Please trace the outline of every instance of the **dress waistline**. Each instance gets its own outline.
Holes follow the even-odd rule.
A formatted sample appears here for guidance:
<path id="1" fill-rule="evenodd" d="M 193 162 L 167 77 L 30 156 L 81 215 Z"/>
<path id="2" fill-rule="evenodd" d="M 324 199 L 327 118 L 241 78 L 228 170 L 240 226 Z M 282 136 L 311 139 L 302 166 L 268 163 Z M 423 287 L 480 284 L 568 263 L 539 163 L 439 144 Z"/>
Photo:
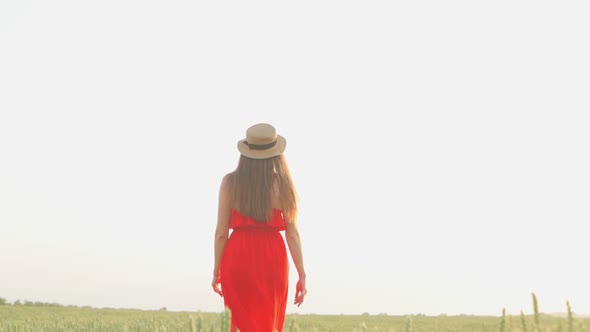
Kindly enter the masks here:
<path id="1" fill-rule="evenodd" d="M 247 226 L 238 226 L 233 228 L 233 231 L 247 231 L 266 232 L 280 232 L 280 230 L 274 227 L 270 226 L 257 226 L 249 225 Z"/>

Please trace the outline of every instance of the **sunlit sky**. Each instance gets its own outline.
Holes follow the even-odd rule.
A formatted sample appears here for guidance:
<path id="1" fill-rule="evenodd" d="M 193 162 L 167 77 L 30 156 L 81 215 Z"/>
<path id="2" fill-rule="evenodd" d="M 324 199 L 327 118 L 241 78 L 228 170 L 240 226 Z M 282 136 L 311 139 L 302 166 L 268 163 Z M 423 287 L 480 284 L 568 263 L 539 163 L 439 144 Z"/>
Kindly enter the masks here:
<path id="1" fill-rule="evenodd" d="M 196 2 L 192 1 L 40 1 L 4 0 L 0 2 L 0 297 L 101 307 L 221 311 L 224 303 L 210 288 L 218 189 L 222 176 L 236 167 L 239 154 L 235 146 L 252 123 L 271 122 L 288 141 L 286 155 L 300 198 L 300 223 L 309 293 L 301 308 L 288 304 L 288 312 L 330 314 L 490 314 L 532 312 L 531 291 L 538 295 L 541 312 L 563 311 L 569 299 L 575 312 L 590 313 L 590 271 L 588 267 L 590 206 L 590 3 L 581 1 L 409 1 Z M 291 262 L 290 303 L 296 278 Z"/>

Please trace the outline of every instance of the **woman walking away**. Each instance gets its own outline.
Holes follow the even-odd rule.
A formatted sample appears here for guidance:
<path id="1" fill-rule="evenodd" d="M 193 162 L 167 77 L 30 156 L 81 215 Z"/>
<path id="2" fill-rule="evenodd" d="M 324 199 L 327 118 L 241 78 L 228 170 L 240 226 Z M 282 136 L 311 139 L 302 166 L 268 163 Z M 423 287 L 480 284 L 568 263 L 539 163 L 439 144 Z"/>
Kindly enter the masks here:
<path id="1" fill-rule="evenodd" d="M 214 243 L 215 259 L 212 284 L 213 290 L 223 297 L 225 306 L 231 310 L 231 331 L 250 332 L 279 332 L 283 329 L 288 291 L 288 272 L 289 266 L 285 243 L 280 231 L 284 231 L 286 241 L 299 278 L 297 282 L 294 303 L 299 306 L 304 300 L 306 293 L 306 274 L 304 269 L 300 237 L 296 224 L 297 212 L 296 192 L 283 153 L 286 146 L 286 139 L 278 134 L 272 125 L 261 123 L 248 128 L 245 139 L 238 142 L 238 149 L 241 154 L 237 168 L 222 178 L 219 197 L 218 217 Z M 230 237 L 229 229 L 233 230 Z"/>

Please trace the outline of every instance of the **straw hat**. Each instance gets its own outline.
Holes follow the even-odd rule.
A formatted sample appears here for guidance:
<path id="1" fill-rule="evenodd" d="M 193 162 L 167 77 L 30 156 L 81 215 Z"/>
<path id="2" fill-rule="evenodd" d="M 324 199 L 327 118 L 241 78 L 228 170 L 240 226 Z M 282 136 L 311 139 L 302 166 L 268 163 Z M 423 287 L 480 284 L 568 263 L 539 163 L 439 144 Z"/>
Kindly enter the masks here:
<path id="1" fill-rule="evenodd" d="M 246 138 L 239 141 L 237 145 L 240 153 L 246 157 L 256 159 L 265 159 L 280 155 L 284 152 L 286 146 L 286 142 L 285 138 L 277 134 L 275 129 L 272 125 L 265 123 L 259 123 L 248 128 L 246 132 Z"/>

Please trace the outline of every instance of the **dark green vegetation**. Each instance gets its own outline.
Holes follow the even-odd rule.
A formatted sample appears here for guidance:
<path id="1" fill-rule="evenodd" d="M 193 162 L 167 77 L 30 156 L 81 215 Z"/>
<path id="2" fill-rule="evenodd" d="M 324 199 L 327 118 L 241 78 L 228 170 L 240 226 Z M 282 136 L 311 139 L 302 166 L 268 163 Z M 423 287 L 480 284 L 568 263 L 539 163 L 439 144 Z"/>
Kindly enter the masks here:
<path id="1" fill-rule="evenodd" d="M 211 332 L 227 331 L 229 323 L 229 313 L 169 312 L 163 308 L 157 311 L 150 311 L 126 309 L 99 309 L 87 307 L 62 306 L 58 304 L 43 303 L 26 301 L 10 304 L 0 298 L 0 332 L 25 331 L 41 331 L 45 332 L 62 331 L 169 331 Z M 532 332 L 557 331 L 569 332 L 590 331 L 590 318 L 575 318 L 568 303 L 566 304 L 567 314 L 562 317 L 546 315 L 539 312 L 536 298 L 533 293 L 533 314 L 527 315 L 509 316 L 502 310 L 502 316 L 494 317 L 459 315 L 461 316 L 427 316 L 421 315 L 399 316 L 377 315 L 287 315 L 284 331 L 317 332 L 331 331 L 335 332 L 358 331 L 412 331 L 416 332 L 437 331 L 494 331 L 507 332 L 528 331 Z"/>

